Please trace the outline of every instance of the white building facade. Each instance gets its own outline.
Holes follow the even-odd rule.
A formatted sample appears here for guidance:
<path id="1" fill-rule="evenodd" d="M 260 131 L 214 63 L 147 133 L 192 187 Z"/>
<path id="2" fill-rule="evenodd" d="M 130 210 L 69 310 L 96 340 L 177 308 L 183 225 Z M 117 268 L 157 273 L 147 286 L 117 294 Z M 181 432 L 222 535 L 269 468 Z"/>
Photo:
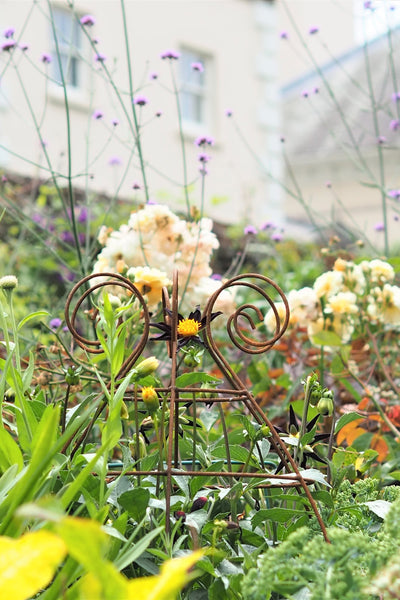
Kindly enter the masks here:
<path id="1" fill-rule="evenodd" d="M 277 54 L 279 43 L 276 1 L 270 0 L 128 0 L 124 2 L 81 0 L 0 0 L 0 29 L 2 33 L 0 59 L 0 169 L 4 175 L 15 173 L 50 182 L 56 180 L 60 187 L 71 185 L 92 195 L 103 193 L 139 203 L 149 200 L 167 204 L 185 212 L 189 205 L 222 223 L 252 223 L 256 226 L 268 220 L 283 221 L 282 168 L 280 138 L 281 132 Z M 195 143 L 199 136 L 213 139 L 214 143 L 199 147 Z M 206 165 L 198 157 L 202 153 L 210 157 Z M 203 181 L 200 171 L 205 167 L 208 172 Z"/>

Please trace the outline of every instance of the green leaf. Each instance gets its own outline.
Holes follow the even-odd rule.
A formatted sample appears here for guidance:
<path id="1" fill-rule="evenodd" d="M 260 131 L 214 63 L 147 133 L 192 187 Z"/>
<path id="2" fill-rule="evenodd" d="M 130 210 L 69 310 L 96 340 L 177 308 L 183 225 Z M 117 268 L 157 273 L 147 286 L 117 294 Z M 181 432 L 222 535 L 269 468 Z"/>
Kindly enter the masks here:
<path id="1" fill-rule="evenodd" d="M 18 445 L 7 430 L 2 427 L 0 429 L 0 469 L 2 473 L 5 473 L 11 466 L 16 465 L 19 472 L 23 467 L 23 457 L 20 449 Z"/>
<path id="2" fill-rule="evenodd" d="M 339 418 L 335 426 L 335 434 L 336 434 L 346 425 L 358 419 L 362 419 L 364 417 L 363 416 L 355 412 L 351 412 L 343 415 Z"/>
<path id="3" fill-rule="evenodd" d="M 119 496 L 118 501 L 119 503 L 128 513 L 135 521 L 140 522 L 145 516 L 149 501 L 150 497 L 150 491 L 146 488 L 140 488 L 138 487 L 123 493 Z"/>
<path id="4" fill-rule="evenodd" d="M 289 521 L 294 517 L 304 515 L 304 510 L 281 508 L 273 508 L 271 509 L 262 509 L 255 513 L 251 520 L 252 525 L 254 529 L 262 523 L 268 520 L 281 523 L 285 523 Z"/>
<path id="5" fill-rule="evenodd" d="M 390 509 L 392 504 L 387 501 L 378 499 L 378 500 L 364 502 L 363 504 L 368 507 L 371 511 L 379 517 L 385 519 Z"/>
<path id="6" fill-rule="evenodd" d="M 249 455 L 249 451 L 245 448 L 241 446 L 237 445 L 232 445 L 229 449 L 231 459 L 244 463 L 248 460 Z M 216 447 L 213 451 L 213 455 L 217 458 L 226 458 L 226 452 L 225 445 L 221 445 Z M 257 463 L 253 457 L 250 457 L 250 463 L 254 466 L 258 466 Z"/>
<path id="7" fill-rule="evenodd" d="M 216 383 L 221 381 L 221 380 L 203 372 L 194 372 L 190 373 L 185 373 L 177 377 L 176 382 L 176 387 L 184 387 L 191 386 L 198 383 Z"/>
<path id="8" fill-rule="evenodd" d="M 340 337 L 336 333 L 329 331 L 323 330 L 312 336 L 312 340 L 314 344 L 324 346 L 333 346 L 333 347 L 342 345 L 342 341 Z"/>
<path id="9" fill-rule="evenodd" d="M 27 323 L 33 319 L 40 317 L 49 316 L 50 312 L 49 314 L 47 311 L 37 311 L 28 315 L 18 323 L 17 330 L 20 331 L 23 326 Z"/>

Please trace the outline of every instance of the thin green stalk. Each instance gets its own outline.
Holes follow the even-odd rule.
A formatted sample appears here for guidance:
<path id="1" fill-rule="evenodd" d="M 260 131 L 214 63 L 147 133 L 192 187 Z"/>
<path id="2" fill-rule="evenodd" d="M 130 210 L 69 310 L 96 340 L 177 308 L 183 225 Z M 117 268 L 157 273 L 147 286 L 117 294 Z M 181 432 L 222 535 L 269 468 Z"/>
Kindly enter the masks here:
<path id="1" fill-rule="evenodd" d="M 187 213 L 187 217 L 190 218 L 190 208 L 189 191 L 187 169 L 187 165 L 185 147 L 185 142 L 183 130 L 182 115 L 179 96 L 179 91 L 176 80 L 174 68 L 171 60 L 170 62 L 171 78 L 173 86 L 177 110 L 178 122 L 180 141 L 182 156 L 183 177 L 184 183 L 184 191 Z"/>
<path id="2" fill-rule="evenodd" d="M 384 249 L 386 256 L 389 256 L 389 242 L 387 204 L 387 196 L 384 188 L 385 184 L 385 173 L 382 144 L 377 143 L 377 149 L 379 169 L 382 214 L 384 227 Z M 372 82 L 371 71 L 369 59 L 368 46 L 366 41 L 363 46 L 364 57 L 366 66 L 367 79 L 371 104 L 375 137 L 377 141 L 380 136 L 377 109 L 377 103 L 376 105 L 374 90 Z"/>
<path id="3" fill-rule="evenodd" d="M 129 37 L 127 27 L 127 21 L 125 9 L 125 4 L 124 0 L 120 0 L 122 15 L 126 56 L 128 67 L 129 88 L 132 112 L 135 127 L 136 137 L 136 142 L 143 180 L 143 183 L 145 192 L 146 202 L 149 202 L 149 196 L 148 187 L 141 143 L 140 134 L 135 105 L 133 101 L 134 93 L 132 70 L 129 43 Z"/>
<path id="4" fill-rule="evenodd" d="M 66 80 L 65 80 L 59 47 L 57 31 L 56 30 L 52 6 L 50 0 L 47 0 L 48 9 L 50 14 L 51 26 L 55 44 L 56 54 L 63 92 L 66 122 L 67 140 L 67 150 L 68 172 L 67 178 L 68 184 L 68 198 L 70 210 L 70 216 L 72 227 L 72 232 L 74 237 L 75 245 L 82 276 L 86 275 L 79 240 L 74 205 L 74 192 L 72 184 L 72 154 L 71 131 L 70 114 Z"/>

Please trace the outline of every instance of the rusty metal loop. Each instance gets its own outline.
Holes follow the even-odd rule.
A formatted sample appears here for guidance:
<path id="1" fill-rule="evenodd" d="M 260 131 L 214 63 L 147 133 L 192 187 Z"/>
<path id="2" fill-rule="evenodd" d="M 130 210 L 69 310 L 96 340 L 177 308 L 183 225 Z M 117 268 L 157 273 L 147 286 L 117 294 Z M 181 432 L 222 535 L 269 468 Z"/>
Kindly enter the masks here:
<path id="1" fill-rule="evenodd" d="M 241 321 L 246 320 L 252 330 L 256 329 L 253 317 L 248 311 L 252 311 L 258 319 L 259 322 L 263 322 L 264 316 L 259 307 L 255 305 L 248 303 L 243 304 L 237 308 L 233 314 L 229 316 L 226 327 L 230 338 L 234 345 L 240 350 L 249 354 L 260 354 L 269 350 L 284 333 L 287 328 L 289 322 L 290 312 L 288 302 L 285 295 L 282 290 L 274 281 L 267 277 L 256 273 L 249 273 L 244 275 L 239 275 L 227 281 L 217 290 L 210 297 L 204 311 L 204 315 L 206 318 L 206 333 L 208 345 L 212 348 L 213 352 L 220 354 L 213 339 L 210 325 L 211 321 L 211 316 L 216 302 L 221 292 L 231 287 L 240 286 L 252 289 L 263 298 L 273 311 L 276 323 L 274 336 L 267 340 L 257 340 L 247 335 L 240 326 Z M 280 318 L 275 302 L 270 296 L 266 290 L 257 284 L 247 280 L 255 279 L 272 288 L 277 292 L 285 308 L 285 315 L 284 320 Z"/>
<path id="2" fill-rule="evenodd" d="M 108 272 L 102 273 L 95 273 L 82 278 L 71 290 L 67 298 L 65 309 L 65 318 L 66 324 L 77 344 L 88 353 L 99 354 L 103 352 L 99 340 L 95 340 L 87 338 L 80 334 L 76 328 L 76 320 L 78 312 L 86 299 L 93 293 L 103 287 L 110 286 L 116 286 L 125 289 L 137 299 L 141 305 L 142 315 L 144 322 L 144 328 L 140 340 L 124 364 L 132 365 L 141 354 L 148 340 L 150 319 L 147 305 L 142 295 L 133 283 L 128 279 L 120 274 Z M 98 278 L 102 278 L 100 282 L 88 285 L 88 282 Z M 86 290 L 75 299 L 75 297 L 82 287 Z M 71 312 L 71 306 L 75 302 L 74 307 Z"/>

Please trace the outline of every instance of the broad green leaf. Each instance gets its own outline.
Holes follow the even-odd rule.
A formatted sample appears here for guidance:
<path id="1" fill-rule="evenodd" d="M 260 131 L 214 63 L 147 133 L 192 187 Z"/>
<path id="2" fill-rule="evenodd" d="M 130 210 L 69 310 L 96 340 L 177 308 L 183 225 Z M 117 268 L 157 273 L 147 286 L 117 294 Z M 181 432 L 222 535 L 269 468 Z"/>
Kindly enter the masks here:
<path id="1" fill-rule="evenodd" d="M 146 488 L 141 488 L 137 487 L 124 493 L 119 496 L 118 501 L 119 503 L 128 513 L 135 521 L 140 522 L 143 518 L 145 516 L 150 497 L 150 491 Z"/>
<path id="2" fill-rule="evenodd" d="M 51 582 L 57 567 L 67 553 L 66 545 L 58 536 L 50 532 L 42 530 L 26 534 L 19 539 L 0 537 L 0 598 L 15 600 L 28 600 Z"/>
<path id="3" fill-rule="evenodd" d="M 380 518 L 385 519 L 392 505 L 390 502 L 380 499 L 376 499 L 378 500 L 364 502 L 363 504 L 367 506 L 370 510 Z"/>
<path id="4" fill-rule="evenodd" d="M 312 479 L 310 480 L 316 481 L 326 486 L 330 487 L 330 486 L 326 480 L 326 475 L 317 469 L 313 468 L 310 468 L 299 472 L 304 479 Z"/>
<path id="5" fill-rule="evenodd" d="M 193 372 L 189 373 L 185 373 L 177 377 L 176 382 L 176 387 L 185 387 L 193 385 L 199 383 L 216 383 L 221 381 L 221 380 L 203 372 Z"/>
<path id="6" fill-rule="evenodd" d="M 2 427 L 0 429 L 0 469 L 1 473 L 5 473 L 13 464 L 17 465 L 18 472 L 22 469 L 23 465 L 23 457 L 20 449 L 17 443 L 8 431 Z"/>
<path id="7" fill-rule="evenodd" d="M 358 419 L 362 419 L 364 417 L 363 416 L 359 414 L 354 412 L 350 412 L 343 415 L 339 418 L 336 424 L 335 429 L 335 434 L 337 434 L 345 425 Z"/>
<path id="8" fill-rule="evenodd" d="M 59 408 L 53 405 L 48 405 L 45 410 L 39 423 L 38 424 L 32 440 L 32 450 L 31 463 L 30 465 L 32 469 L 48 455 L 49 449 L 54 447 L 54 444 L 57 438 L 60 411 Z"/>
<path id="9" fill-rule="evenodd" d="M 255 528 L 262 523 L 268 520 L 275 521 L 281 523 L 285 523 L 294 517 L 299 516 L 304 514 L 304 510 L 293 509 L 283 508 L 274 508 L 270 509 L 262 509 L 256 512 L 252 518 L 251 521 L 253 528 Z"/>
<path id="10" fill-rule="evenodd" d="M 329 331 L 323 330 L 312 336 L 312 340 L 314 344 L 324 346 L 341 346 L 342 342 L 341 338 L 336 333 Z"/>
<path id="11" fill-rule="evenodd" d="M 241 446 L 237 445 L 232 445 L 229 449 L 231 459 L 237 461 L 244 463 L 248 460 L 250 465 L 257 467 L 258 465 L 257 461 L 251 455 L 249 460 L 249 451 L 245 448 Z M 219 458 L 226 458 L 226 452 L 225 445 L 221 445 L 214 448 L 212 453 L 214 457 Z"/>

